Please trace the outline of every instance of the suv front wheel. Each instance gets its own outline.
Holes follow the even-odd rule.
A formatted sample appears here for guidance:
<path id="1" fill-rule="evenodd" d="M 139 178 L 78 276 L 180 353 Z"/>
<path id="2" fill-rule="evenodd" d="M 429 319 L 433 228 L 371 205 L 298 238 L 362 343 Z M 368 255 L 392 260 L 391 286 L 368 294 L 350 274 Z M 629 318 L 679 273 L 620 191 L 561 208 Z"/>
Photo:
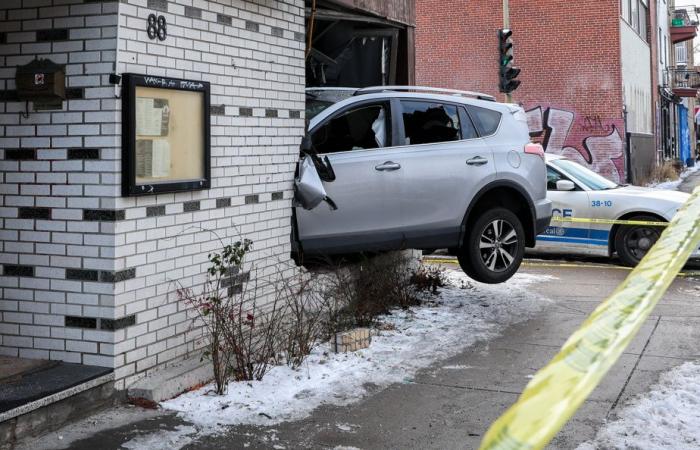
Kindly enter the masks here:
<path id="1" fill-rule="evenodd" d="M 495 208 L 485 212 L 475 221 L 468 231 L 468 235 L 458 255 L 458 260 L 463 271 L 474 280 L 482 283 L 495 284 L 504 282 L 511 278 L 518 269 L 523 259 L 525 243 L 525 234 L 522 224 L 515 214 L 504 208 Z"/>

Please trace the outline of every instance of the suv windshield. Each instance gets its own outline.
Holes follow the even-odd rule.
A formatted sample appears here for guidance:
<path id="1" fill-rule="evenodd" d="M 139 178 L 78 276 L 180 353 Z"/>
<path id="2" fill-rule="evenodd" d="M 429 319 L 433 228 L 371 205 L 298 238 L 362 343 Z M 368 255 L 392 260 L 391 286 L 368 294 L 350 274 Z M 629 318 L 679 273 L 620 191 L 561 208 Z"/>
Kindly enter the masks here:
<path id="1" fill-rule="evenodd" d="M 561 169 L 574 177 L 591 190 L 605 190 L 618 188 L 620 186 L 611 181 L 573 161 L 565 159 L 555 159 L 550 161 L 551 165 Z"/>
<path id="2" fill-rule="evenodd" d="M 353 88 L 306 88 L 306 120 L 309 121 L 314 117 L 332 105 L 349 97 L 353 96 L 357 89 Z"/>

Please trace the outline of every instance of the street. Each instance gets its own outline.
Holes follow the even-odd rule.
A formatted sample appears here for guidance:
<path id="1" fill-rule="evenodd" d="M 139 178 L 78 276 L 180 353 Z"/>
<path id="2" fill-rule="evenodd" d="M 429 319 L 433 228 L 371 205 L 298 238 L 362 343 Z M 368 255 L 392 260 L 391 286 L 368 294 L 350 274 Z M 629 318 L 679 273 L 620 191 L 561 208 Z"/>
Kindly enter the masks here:
<path id="1" fill-rule="evenodd" d="M 171 445 L 189 449 L 354 448 L 368 449 L 391 448 L 476 448 L 485 430 L 518 396 L 533 374 L 546 363 L 587 316 L 620 282 L 629 273 L 627 269 L 598 261 L 584 260 L 570 262 L 551 260 L 526 260 L 520 271 L 526 274 L 551 278 L 531 286 L 533 291 L 550 300 L 551 304 L 529 320 L 508 327 L 496 339 L 480 342 L 457 355 L 418 372 L 414 378 L 373 393 L 359 402 L 345 406 L 322 406 L 305 419 L 269 427 L 231 426 L 222 434 L 201 437 L 191 441 L 174 440 Z M 690 275 L 678 277 L 621 358 L 575 416 L 549 445 L 553 449 L 571 449 L 595 437 L 596 431 L 607 418 L 615 419 L 617 411 L 636 395 L 645 393 L 657 380 L 660 374 L 700 356 L 700 278 L 690 269 Z M 126 407 L 113 410 L 24 444 L 27 449 L 69 448 L 76 449 L 159 448 L 192 425 L 172 414 Z"/>

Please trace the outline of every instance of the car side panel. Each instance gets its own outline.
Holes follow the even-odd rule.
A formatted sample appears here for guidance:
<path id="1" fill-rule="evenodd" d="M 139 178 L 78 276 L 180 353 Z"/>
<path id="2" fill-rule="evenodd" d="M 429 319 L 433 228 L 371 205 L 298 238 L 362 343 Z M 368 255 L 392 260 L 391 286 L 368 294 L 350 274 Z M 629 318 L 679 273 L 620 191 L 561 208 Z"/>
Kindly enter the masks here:
<path id="1" fill-rule="evenodd" d="M 402 216 L 406 245 L 425 248 L 436 247 L 449 247 L 458 245 L 462 221 L 466 208 L 479 190 L 497 177 L 492 153 L 482 140 L 478 139 L 410 146 L 406 146 L 401 157 L 402 168 L 405 181 L 402 186 L 402 196 L 398 199 Z M 468 165 L 467 161 L 473 158 L 482 158 L 486 163 L 482 165 Z"/>

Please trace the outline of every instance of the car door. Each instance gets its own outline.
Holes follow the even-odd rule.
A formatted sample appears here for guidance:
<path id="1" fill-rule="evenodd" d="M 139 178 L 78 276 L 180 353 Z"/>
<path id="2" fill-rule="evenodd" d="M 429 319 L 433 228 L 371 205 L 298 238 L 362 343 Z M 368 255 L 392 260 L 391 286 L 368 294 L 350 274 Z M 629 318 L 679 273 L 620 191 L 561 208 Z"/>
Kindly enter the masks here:
<path id="1" fill-rule="evenodd" d="M 373 100 L 355 103 L 335 113 L 317 125 L 310 133 L 313 148 L 321 158 L 327 155 L 335 174 L 335 180 L 323 183 L 327 195 L 338 206 L 336 211 L 322 204 L 311 210 L 296 208 L 298 234 L 303 250 L 307 253 L 340 253 L 397 248 L 401 243 L 399 205 L 394 201 L 399 194 L 397 181 L 402 167 L 393 158 L 392 146 L 394 137 L 390 102 Z"/>
<path id="2" fill-rule="evenodd" d="M 479 190 L 495 178 L 496 172 L 491 151 L 479 137 L 475 128 L 462 105 L 428 99 L 400 99 L 401 114 L 399 128 L 402 141 L 400 160 L 403 171 L 401 180 L 402 194 L 399 199 L 407 247 L 427 248 L 455 246 L 459 243 L 460 229 L 467 206 Z"/>
<path id="3" fill-rule="evenodd" d="M 564 254 L 587 254 L 591 252 L 590 225 L 566 220 L 572 218 L 589 218 L 591 211 L 589 193 L 565 175 L 548 165 L 547 170 L 547 196 L 552 202 L 552 213 L 553 219 L 550 225 L 543 234 L 537 236 L 536 250 Z M 571 181 L 575 186 L 574 190 L 557 190 L 557 182 L 561 180 Z M 560 222 L 555 219 L 562 219 Z"/>

